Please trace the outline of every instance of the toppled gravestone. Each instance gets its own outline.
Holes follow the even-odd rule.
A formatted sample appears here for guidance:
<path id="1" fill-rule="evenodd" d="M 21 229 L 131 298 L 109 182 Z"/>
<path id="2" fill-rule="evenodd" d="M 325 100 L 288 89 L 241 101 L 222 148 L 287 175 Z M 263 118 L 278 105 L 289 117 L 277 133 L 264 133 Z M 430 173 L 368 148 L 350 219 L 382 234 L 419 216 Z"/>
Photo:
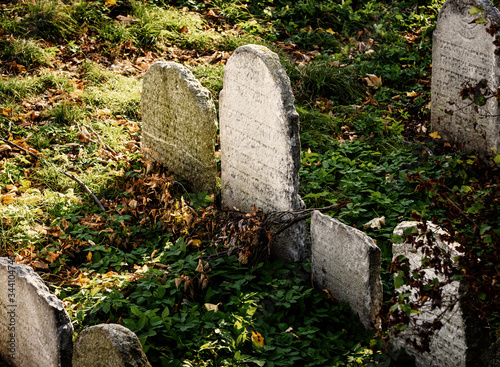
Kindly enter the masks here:
<path id="1" fill-rule="evenodd" d="M 245 45 L 236 49 L 227 62 L 224 73 L 223 86 L 220 96 L 220 126 L 222 203 L 224 207 L 234 207 L 247 212 L 253 211 L 254 207 L 267 213 L 275 211 L 294 211 L 305 207 L 298 194 L 300 158 L 299 119 L 294 104 L 294 99 L 289 79 L 276 54 L 263 46 L 255 45 Z M 307 255 L 309 240 L 306 229 L 306 225 L 303 221 L 295 224 L 277 237 L 270 248 L 272 254 L 288 261 L 299 261 Z"/>
<path id="2" fill-rule="evenodd" d="M 157 160 L 177 176 L 189 182 L 195 190 L 215 192 L 217 168 L 215 157 L 215 143 L 217 128 L 217 120 L 215 106 L 208 90 L 201 85 L 188 68 L 175 62 L 156 62 L 148 70 L 144 77 L 141 101 L 143 126 L 142 145 L 147 156 Z"/>
<path id="3" fill-rule="evenodd" d="M 75 343 L 74 350 L 73 367 L 151 367 L 143 351 L 139 340 L 133 332 L 119 324 L 100 324 L 88 328 L 82 331 Z"/>
<path id="4" fill-rule="evenodd" d="M 491 6 L 489 0 L 447 0 L 440 11 L 433 37 L 431 105 L 431 125 L 445 139 L 456 144 L 464 150 L 476 151 L 483 157 L 494 154 L 492 149 L 500 149 L 500 109 L 496 98 L 491 98 L 475 112 L 471 100 L 475 99 L 481 103 L 479 95 L 473 95 L 471 99 L 462 100 L 461 93 L 466 83 L 475 88 L 481 80 L 486 81 L 489 89 L 495 92 L 500 85 L 500 49 L 493 43 L 500 34 L 493 32 L 493 36 L 486 31 L 493 23 L 500 23 L 500 14 L 497 9 Z M 468 12 L 474 7 L 485 10 L 473 15 Z M 476 19 L 484 20 L 486 24 L 477 24 Z M 445 110 L 452 110 L 453 114 L 447 114 Z"/>
<path id="5" fill-rule="evenodd" d="M 51 294 L 41 278 L 29 266 L 16 264 L 8 258 L 0 257 L 0 280 L 2 284 L 0 288 L 0 359 L 15 367 L 26 367 L 30 366 L 43 367 L 71 367 L 72 353 L 72 340 L 73 328 L 70 319 L 61 302 L 57 297 Z"/>
<path id="6" fill-rule="evenodd" d="M 322 214 L 318 211 L 314 211 L 311 218 L 311 233 L 312 237 L 311 260 L 313 279 L 320 287 L 326 288 L 335 299 L 349 303 L 352 309 L 359 317 L 363 325 L 367 328 L 371 326 L 378 327 L 379 323 L 377 318 L 382 302 L 382 285 L 380 275 L 380 265 L 381 257 L 380 250 L 369 236 L 354 228 L 346 225 L 335 219 Z"/>
<path id="7" fill-rule="evenodd" d="M 459 281 L 454 281 L 444 285 L 442 289 L 442 299 L 439 307 L 433 307 L 431 300 L 426 301 L 419 310 L 419 314 L 410 314 L 411 322 L 406 329 L 393 338 L 392 342 L 396 348 L 402 348 L 415 357 L 415 366 L 420 367 L 456 367 L 487 366 L 489 341 L 488 332 L 477 318 L 467 315 L 460 299 L 463 292 Z M 394 235 L 400 236 L 414 228 L 418 231 L 416 242 L 422 242 L 422 246 L 404 242 L 399 244 L 393 243 L 393 259 L 402 255 L 409 260 L 410 273 L 422 266 L 422 260 L 425 256 L 424 249 L 428 245 L 428 241 L 423 230 L 417 229 L 420 222 L 402 222 L 394 230 Z M 444 325 L 430 337 L 430 351 L 421 353 L 410 342 L 414 340 L 418 341 L 415 329 L 425 322 L 432 322 L 438 318 Z M 448 235 L 441 228 L 431 223 L 427 223 L 427 232 L 431 233 L 433 241 L 438 248 L 450 255 L 452 260 L 461 254 L 454 248 L 459 245 L 455 243 L 451 244 L 441 239 Z M 434 278 L 444 282 L 444 276 L 438 273 L 432 268 L 425 268 L 424 273 L 424 279 L 430 284 Z M 396 289 L 397 294 L 411 293 L 411 301 L 417 301 L 417 291 L 406 285 Z"/>

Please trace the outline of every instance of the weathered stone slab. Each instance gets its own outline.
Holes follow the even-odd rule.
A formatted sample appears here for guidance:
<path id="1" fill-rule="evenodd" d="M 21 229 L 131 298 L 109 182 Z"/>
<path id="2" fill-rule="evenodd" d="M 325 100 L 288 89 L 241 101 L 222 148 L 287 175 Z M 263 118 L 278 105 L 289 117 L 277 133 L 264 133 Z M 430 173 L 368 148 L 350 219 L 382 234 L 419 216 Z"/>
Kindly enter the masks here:
<path id="1" fill-rule="evenodd" d="M 73 327 L 63 304 L 56 296 L 52 295 L 40 277 L 27 265 L 18 265 L 6 258 L 0 258 L 0 280 L 2 284 L 0 291 L 0 358 L 16 367 L 36 366 L 41 367 L 71 367 Z"/>
<path id="2" fill-rule="evenodd" d="M 485 31 L 493 20 L 500 21 L 500 14 L 497 9 L 490 6 L 488 0 L 448 0 L 443 6 L 438 16 L 437 27 L 433 36 L 432 77 L 432 96 L 431 119 L 432 127 L 437 130 L 443 138 L 454 143 L 465 150 L 477 151 L 482 157 L 493 155 L 491 148 L 500 149 L 500 111 L 496 98 L 489 99 L 485 106 L 479 108 L 479 114 L 473 111 L 473 106 L 467 107 L 471 100 L 462 100 L 459 93 L 463 88 L 462 83 L 469 82 L 473 87 L 484 78 L 488 83 L 488 87 L 495 92 L 500 85 L 500 56 L 495 54 L 497 47 L 493 44 L 498 34 L 493 37 Z M 473 6 L 486 9 L 482 14 L 470 15 L 469 11 Z M 486 24 L 478 24 L 473 21 L 481 17 L 486 20 Z M 447 115 L 444 110 L 454 110 L 453 116 Z"/>
<path id="3" fill-rule="evenodd" d="M 432 308 L 432 304 L 430 300 L 420 308 L 420 314 L 412 314 L 410 326 L 391 341 L 396 347 L 405 349 L 409 354 L 414 355 L 417 367 L 446 367 L 479 366 L 487 365 L 488 333 L 474 317 L 466 316 L 460 298 L 462 294 L 460 284 L 457 280 L 443 286 L 441 307 Z M 431 322 L 439 316 L 443 326 L 431 336 L 430 351 L 423 353 L 419 352 L 406 341 L 416 339 L 415 325 L 420 325 L 424 322 Z M 416 248 L 414 244 L 406 243 L 393 244 L 393 259 L 401 255 L 405 256 L 409 261 L 410 270 L 414 270 L 421 267 L 424 256 L 422 247 Z M 441 249 L 449 253 L 452 259 L 461 255 L 455 248 L 458 244 L 450 244 L 441 240 L 439 236 L 447 234 L 441 228 L 431 223 L 427 223 L 428 229 L 432 234 L 435 244 Z M 402 222 L 394 229 L 394 234 L 402 236 L 406 228 L 417 228 L 419 222 Z M 430 282 L 435 278 L 443 281 L 444 277 L 431 268 L 426 268 L 424 272 L 424 278 Z M 414 302 L 417 298 L 416 291 L 407 286 L 403 286 L 395 290 L 399 293 L 412 293 Z M 418 241 L 422 241 L 424 245 L 428 244 L 425 234 L 419 229 Z"/>
<path id="4" fill-rule="evenodd" d="M 149 154 L 164 165 L 177 176 L 186 180 L 197 190 L 215 192 L 217 168 L 215 157 L 215 143 L 217 128 L 217 120 L 215 106 L 208 90 L 201 85 L 188 68 L 180 64 L 172 62 L 156 62 L 148 70 L 144 77 L 142 96 L 142 118 L 143 124 L 142 147 L 151 149 Z"/>
<path id="5" fill-rule="evenodd" d="M 220 128 L 222 201 L 224 207 L 235 207 L 248 212 L 253 211 L 254 205 L 263 212 L 298 210 L 305 207 L 298 194 L 299 181 L 300 153 L 299 125 L 289 78 L 279 61 L 278 56 L 265 47 L 256 45 L 244 45 L 235 50 L 225 66 L 223 86 L 220 96 Z M 301 222 L 291 228 L 274 242 L 271 251 L 276 255 L 287 260 L 298 261 L 306 255 L 308 239 L 305 222 Z"/>
<path id="6" fill-rule="evenodd" d="M 335 219 L 322 214 L 318 210 L 312 213 L 311 225 L 312 245 L 311 256 L 313 279 L 320 287 L 328 289 L 334 298 L 350 304 L 352 310 L 357 314 L 365 327 L 378 326 L 377 316 L 382 304 L 382 285 L 380 275 L 380 261 L 381 257 L 380 250 L 369 236 L 354 228 L 346 225 Z"/>
<path id="7" fill-rule="evenodd" d="M 73 367 L 151 367 L 142 349 L 139 339 L 133 332 L 119 324 L 101 324 L 87 328 L 82 331 L 75 343 L 73 363 Z"/>
<path id="8" fill-rule="evenodd" d="M 489 354 L 489 362 L 488 367 L 500 367 L 500 339 L 497 339 L 495 343 L 490 347 Z"/>

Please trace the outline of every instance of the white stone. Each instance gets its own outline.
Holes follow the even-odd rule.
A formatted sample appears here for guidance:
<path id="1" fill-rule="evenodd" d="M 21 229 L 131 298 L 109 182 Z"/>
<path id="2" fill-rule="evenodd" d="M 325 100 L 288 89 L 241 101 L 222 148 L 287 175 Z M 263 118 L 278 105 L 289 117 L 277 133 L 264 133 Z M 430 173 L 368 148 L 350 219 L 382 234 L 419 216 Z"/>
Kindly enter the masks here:
<path id="1" fill-rule="evenodd" d="M 491 117 L 481 117 L 473 111 L 472 106 L 464 108 L 470 104 L 470 99 L 462 100 L 459 93 L 463 88 L 462 83 L 469 82 L 473 87 L 482 79 L 487 79 L 489 88 L 495 91 L 500 85 L 500 56 L 494 54 L 497 47 L 493 44 L 498 34 L 493 37 L 484 30 L 490 26 L 490 20 L 495 18 L 498 23 L 500 15 L 497 9 L 489 6 L 489 0 L 448 0 L 443 6 L 438 16 L 437 25 L 433 38 L 432 73 L 432 96 L 431 121 L 433 129 L 438 131 L 443 138 L 456 144 L 464 150 L 470 150 L 478 152 L 482 157 L 492 155 L 491 148 L 500 149 L 500 111 L 497 100 L 493 98 L 488 101 L 485 106 L 479 108 L 480 115 Z M 469 10 L 474 6 L 486 9 L 482 14 L 470 15 Z M 481 17 L 488 21 L 484 24 L 478 24 L 473 21 Z M 456 110 L 451 116 L 446 114 L 444 110 Z"/>
<path id="2" fill-rule="evenodd" d="M 151 367 L 142 349 L 141 343 L 138 338 L 133 332 L 119 324 L 100 324 L 88 328 L 82 331 L 75 342 L 73 363 L 73 367 Z"/>
<path id="3" fill-rule="evenodd" d="M 143 81 L 142 101 L 142 118 L 143 124 L 142 147 L 150 150 L 149 155 L 158 160 L 177 176 L 186 180 L 198 191 L 215 191 L 217 169 L 215 157 L 215 142 L 217 130 L 217 120 L 215 106 L 208 90 L 201 85 L 188 68 L 180 64 L 172 62 L 157 62 L 148 69 Z"/>
<path id="4" fill-rule="evenodd" d="M 265 212 L 298 210 L 305 207 L 298 194 L 300 157 L 299 122 L 289 79 L 276 54 L 263 46 L 253 45 L 244 45 L 235 50 L 225 67 L 223 86 L 220 96 L 220 126 L 222 202 L 224 207 L 234 207 L 247 212 L 253 211 L 254 207 Z M 296 261 L 306 257 L 308 239 L 305 222 L 300 222 L 295 225 L 278 237 L 272 245 L 271 253 L 287 260 Z"/>
<path id="5" fill-rule="evenodd" d="M 479 322 L 472 317 L 465 317 L 462 305 L 459 299 L 461 295 L 460 284 L 457 280 L 443 286 L 442 293 L 442 305 L 433 309 L 431 301 L 427 301 L 420 309 L 421 314 L 412 314 L 410 324 L 407 329 L 391 340 L 396 347 L 405 349 L 409 354 L 414 355 L 417 367 L 445 367 L 478 366 L 486 365 L 488 343 L 488 332 L 480 327 Z M 414 325 L 425 321 L 430 322 L 434 321 L 439 316 L 443 326 L 431 336 L 430 352 L 420 353 L 411 345 L 406 343 L 406 339 L 416 339 Z M 422 260 L 425 256 L 421 247 L 417 248 L 412 244 L 406 243 L 393 244 L 393 259 L 402 255 L 409 260 L 410 269 L 414 270 L 422 266 Z M 428 229 L 432 234 L 435 243 L 440 249 L 449 253 L 452 259 L 461 255 L 455 248 L 459 245 L 455 243 L 449 244 L 439 237 L 448 234 L 440 228 L 432 223 L 427 223 Z M 395 235 L 403 236 L 406 228 L 417 228 L 420 222 L 402 222 L 394 230 Z M 426 268 L 424 272 L 425 279 L 430 283 L 435 277 L 440 281 L 444 281 L 444 276 L 431 268 Z M 416 291 L 406 286 L 396 289 L 396 293 L 413 293 L 411 300 L 416 301 Z M 420 228 L 417 241 L 421 241 L 427 247 L 428 241 Z"/>
<path id="6" fill-rule="evenodd" d="M 335 299 L 349 303 L 353 311 L 359 316 L 360 320 L 366 328 L 371 326 L 378 327 L 379 322 L 377 318 L 382 302 L 382 285 L 380 275 L 380 250 L 369 236 L 354 228 L 346 225 L 335 219 L 322 214 L 318 211 L 314 211 L 311 220 L 311 231 L 312 239 L 311 258 L 313 279 L 322 289 L 326 288 Z"/>
<path id="7" fill-rule="evenodd" d="M 57 297 L 51 294 L 41 278 L 28 266 L 15 264 L 3 256 L 0 260 L 0 280 L 2 284 L 0 288 L 0 358 L 16 367 L 70 367 L 72 355 L 72 340 L 73 328 L 70 319 L 61 302 Z"/>

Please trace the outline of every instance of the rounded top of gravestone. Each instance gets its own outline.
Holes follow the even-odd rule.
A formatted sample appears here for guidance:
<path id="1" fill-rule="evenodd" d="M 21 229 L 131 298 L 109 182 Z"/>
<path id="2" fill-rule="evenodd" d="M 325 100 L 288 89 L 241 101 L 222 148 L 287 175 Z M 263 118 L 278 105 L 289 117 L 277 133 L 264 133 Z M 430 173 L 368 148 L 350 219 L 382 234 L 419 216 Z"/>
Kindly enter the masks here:
<path id="1" fill-rule="evenodd" d="M 499 24 L 500 22 L 500 13 L 498 9 L 491 4 L 489 0 L 447 0 L 443 5 L 439 14 L 439 17 L 447 16 L 447 14 L 452 14 L 456 13 L 468 15 L 469 25 L 481 24 L 476 22 L 476 20 L 482 19 L 489 22 Z M 480 10 L 478 13 L 469 14 L 474 6 Z M 439 30 L 439 21 L 437 25 L 437 30 Z"/>
<path id="2" fill-rule="evenodd" d="M 51 293 L 46 285 L 37 273 L 29 266 L 22 264 L 11 263 L 9 259 L 5 257 L 0 257 L 0 266 L 7 267 L 14 270 L 17 278 L 23 278 L 26 282 L 38 296 L 42 297 L 45 300 L 49 307 L 56 309 L 58 311 L 65 311 L 64 306 L 61 300 Z M 69 315 L 66 320 L 69 324 Z"/>
<path id="3" fill-rule="evenodd" d="M 121 325 L 117 324 L 100 324 L 88 328 L 82 331 L 75 343 L 73 359 L 73 367 L 151 367 L 142 349 L 139 339 L 133 332 Z"/>
<path id="4" fill-rule="evenodd" d="M 199 105 L 208 115 L 212 117 L 216 128 L 217 126 L 217 120 L 215 114 L 215 106 L 211 97 L 210 91 L 201 85 L 201 84 L 187 67 L 179 63 L 167 61 L 158 61 L 151 65 L 144 77 L 144 83 L 148 78 L 153 78 L 155 84 L 160 82 L 155 78 L 162 78 L 161 73 L 163 72 L 170 73 L 175 72 L 178 76 L 180 80 L 182 80 L 195 98 Z"/>
<path id="5" fill-rule="evenodd" d="M 188 68 L 178 63 L 161 61 L 151 65 L 143 79 L 143 89 L 141 98 L 143 127 L 141 147 L 145 148 L 146 156 L 160 162 L 178 177 L 185 179 L 197 191 L 203 191 L 216 192 L 216 183 L 217 165 L 215 155 L 215 144 L 218 125 L 215 105 L 208 90 L 201 85 Z"/>
<path id="6" fill-rule="evenodd" d="M 272 76 L 274 81 L 280 88 L 282 101 L 285 108 L 293 114 L 297 114 L 294 104 L 295 99 L 292 90 L 290 80 L 279 59 L 278 55 L 265 46 L 253 44 L 249 44 L 238 47 L 232 54 L 227 63 L 228 64 L 235 61 L 240 56 L 244 57 L 245 53 L 249 53 L 257 57 L 264 62 Z"/>

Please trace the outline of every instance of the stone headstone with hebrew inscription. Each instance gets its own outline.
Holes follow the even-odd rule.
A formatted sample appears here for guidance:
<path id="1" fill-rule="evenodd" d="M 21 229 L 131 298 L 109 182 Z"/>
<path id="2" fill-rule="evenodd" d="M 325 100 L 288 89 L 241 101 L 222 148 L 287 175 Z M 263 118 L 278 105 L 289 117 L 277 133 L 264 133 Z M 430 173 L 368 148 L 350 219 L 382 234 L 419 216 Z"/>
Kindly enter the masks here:
<path id="1" fill-rule="evenodd" d="M 429 299 L 419 309 L 419 313 L 413 313 L 410 317 L 411 321 L 406 329 L 393 338 L 392 342 L 396 347 L 405 349 L 408 353 L 415 356 L 416 367 L 452 367 L 483 366 L 487 365 L 489 342 L 489 332 L 474 315 L 466 315 L 460 301 L 462 293 L 459 281 L 453 281 L 443 286 L 440 307 L 434 307 Z M 393 244 L 393 259 L 402 255 L 409 260 L 410 272 L 417 271 L 422 265 L 422 261 L 427 255 L 423 253 L 428 243 L 427 237 L 421 229 L 417 229 L 418 233 L 415 244 L 405 242 L 398 244 Z M 419 342 L 416 330 L 417 326 L 427 322 L 431 323 L 435 320 L 440 320 L 443 326 L 430 336 L 430 351 L 422 353 L 416 350 L 414 346 L 406 342 L 411 339 Z M 448 243 L 442 240 L 446 236 L 446 232 L 432 223 L 427 223 L 428 230 L 431 234 L 435 244 L 444 252 L 449 253 L 452 259 L 461 255 L 455 248 L 457 243 Z M 432 268 L 425 268 L 424 273 L 424 278 L 429 284 L 436 278 L 440 281 L 445 281 L 443 275 L 438 273 Z M 394 230 L 394 235 L 403 236 L 406 229 L 418 228 L 418 222 L 402 222 Z M 405 284 L 395 291 L 400 294 L 411 293 L 410 299 L 415 302 L 418 296 L 415 290 Z"/>
<path id="2" fill-rule="evenodd" d="M 215 157 L 215 142 L 217 130 L 217 120 L 215 106 L 208 90 L 201 85 L 188 68 L 180 64 L 172 62 L 157 62 L 148 69 L 143 81 L 142 101 L 142 117 L 143 125 L 142 146 L 149 155 L 163 164 L 178 177 L 186 180 L 198 191 L 206 190 L 211 192 L 215 191 L 217 169 Z"/>
<path id="3" fill-rule="evenodd" d="M 432 97 L 431 118 L 432 128 L 437 131 L 446 140 L 456 144 L 460 149 L 478 152 L 482 158 L 493 154 L 492 149 L 500 149 L 500 109 L 496 98 L 489 99 L 475 111 L 470 99 L 462 99 L 460 93 L 467 84 L 475 88 L 481 80 L 486 80 L 488 88 L 495 92 L 500 85 L 500 56 L 495 53 L 498 48 L 493 43 L 499 34 L 493 36 L 486 31 L 490 26 L 492 22 L 500 22 L 500 14 L 496 8 L 490 6 L 488 0 L 448 0 L 443 6 L 438 16 L 437 25 L 433 38 L 432 71 Z M 474 7 L 484 10 L 471 16 L 470 10 Z M 484 19 L 486 24 L 478 24 L 475 19 Z M 446 112 L 453 111 L 451 115 Z"/>
<path id="4" fill-rule="evenodd" d="M 312 238 L 311 255 L 311 263 L 313 279 L 322 289 L 326 288 L 335 299 L 349 303 L 353 311 L 359 316 L 360 320 L 366 328 L 379 326 L 378 315 L 382 302 L 382 285 L 380 275 L 380 267 L 381 255 L 380 250 L 369 236 L 354 228 L 346 225 L 335 219 L 322 214 L 318 211 L 314 211 L 311 220 L 311 234 Z"/>
<path id="5" fill-rule="evenodd" d="M 225 67 L 222 91 L 220 95 L 220 127 L 222 200 L 223 206 L 251 212 L 254 207 L 265 212 L 280 211 L 291 211 L 305 208 L 298 194 L 300 157 L 299 123 L 289 79 L 276 54 L 263 46 L 253 45 L 245 45 L 236 49 L 229 59 Z M 306 255 L 308 239 L 305 222 L 299 222 L 280 235 L 272 244 L 271 251 L 274 255 L 290 261 L 300 260 Z"/>
<path id="6" fill-rule="evenodd" d="M 71 367 L 72 359 L 72 340 L 73 328 L 70 319 L 61 302 L 56 296 L 52 295 L 40 277 L 28 266 L 15 264 L 3 256 L 0 260 L 0 309 L 0 360 L 4 360 L 11 365 L 17 367 L 35 366 L 40 367 Z"/>

